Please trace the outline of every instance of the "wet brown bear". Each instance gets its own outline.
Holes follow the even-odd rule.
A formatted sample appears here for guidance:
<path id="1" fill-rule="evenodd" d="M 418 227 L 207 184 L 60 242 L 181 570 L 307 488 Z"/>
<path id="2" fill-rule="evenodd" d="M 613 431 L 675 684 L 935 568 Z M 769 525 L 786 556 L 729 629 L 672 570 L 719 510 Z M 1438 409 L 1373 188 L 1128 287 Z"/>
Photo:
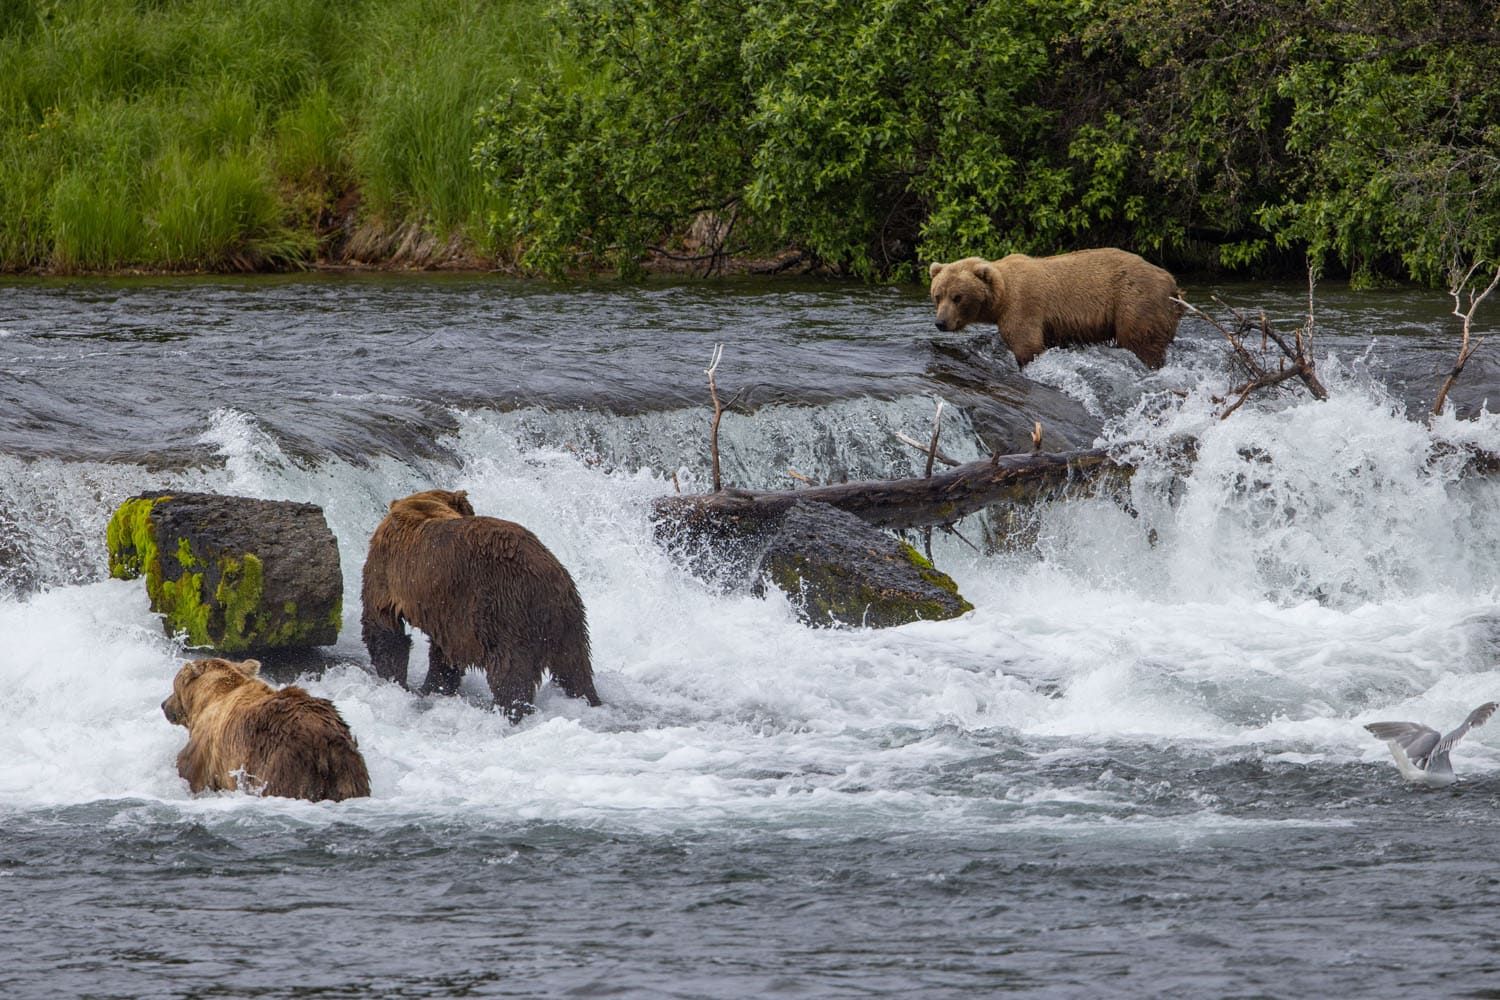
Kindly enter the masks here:
<path id="1" fill-rule="evenodd" d="M 993 322 L 1021 368 L 1050 347 L 1111 342 L 1134 353 L 1151 370 L 1163 367 L 1167 348 L 1174 338 L 1183 308 L 1171 300 L 1180 294 L 1172 274 L 1134 254 L 1109 247 L 1038 258 L 1013 253 L 993 263 L 977 257 L 930 265 L 931 293 L 937 312 L 937 329 L 956 332 L 972 322 Z"/>
<path id="2" fill-rule="evenodd" d="M 467 666 L 483 667 L 496 705 L 514 722 L 534 710 L 532 701 L 546 671 L 569 696 L 585 698 L 591 706 L 601 704 L 593 684 L 587 621 L 584 607 L 570 574 L 536 536 L 518 523 L 475 515 L 465 493 L 433 489 L 394 501 L 372 537 L 363 572 L 362 635 L 377 674 L 406 686 L 410 643 L 404 624 L 423 630 L 429 640 L 429 668 L 421 693 L 455 693 Z"/>
<path id="3" fill-rule="evenodd" d="M 178 770 L 192 791 L 244 789 L 262 794 L 320 801 L 369 796 L 368 768 L 348 727 L 332 703 L 293 685 L 276 691 L 258 677 L 259 662 L 208 658 L 185 663 L 174 679 L 172 694 L 161 705 L 167 720 L 187 728 L 191 737 L 178 757 Z"/>

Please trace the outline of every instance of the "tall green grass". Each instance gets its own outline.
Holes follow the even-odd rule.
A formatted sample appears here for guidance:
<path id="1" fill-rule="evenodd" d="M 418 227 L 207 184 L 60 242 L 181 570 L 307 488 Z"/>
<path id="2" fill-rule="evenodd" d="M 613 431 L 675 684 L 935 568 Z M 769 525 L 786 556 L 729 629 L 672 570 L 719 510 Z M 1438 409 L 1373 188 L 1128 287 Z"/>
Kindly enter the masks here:
<path id="1" fill-rule="evenodd" d="M 416 226 L 479 246 L 493 199 L 470 162 L 477 111 L 504 88 L 536 78 L 555 55 L 552 32 L 533 3 L 447 0 L 0 0 L 0 269 L 78 271 L 130 268 L 217 269 L 295 266 L 327 251 L 334 207 L 358 204 L 362 223 L 394 228 Z"/>

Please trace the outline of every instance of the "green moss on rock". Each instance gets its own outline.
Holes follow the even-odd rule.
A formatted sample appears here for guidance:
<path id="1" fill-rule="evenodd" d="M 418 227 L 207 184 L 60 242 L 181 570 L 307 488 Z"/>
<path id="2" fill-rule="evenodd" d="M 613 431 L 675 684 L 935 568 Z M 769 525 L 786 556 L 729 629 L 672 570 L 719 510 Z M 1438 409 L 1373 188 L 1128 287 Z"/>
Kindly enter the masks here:
<path id="1" fill-rule="evenodd" d="M 939 570 L 912 545 L 904 541 L 900 543 L 907 559 L 926 583 L 944 590 L 955 597 L 962 609 L 954 614 L 943 614 L 938 617 L 950 617 L 973 610 L 973 605 L 962 597 L 954 580 L 949 576 Z"/>
<path id="2" fill-rule="evenodd" d="M 250 647 L 250 640 L 256 631 L 254 618 L 259 613 L 263 590 L 263 567 L 260 559 L 252 554 L 246 554 L 241 558 L 221 557 L 218 584 L 215 589 L 214 598 L 223 617 L 223 626 L 218 646 L 225 652 L 240 652 Z"/>
<path id="3" fill-rule="evenodd" d="M 209 627 L 213 610 L 203 599 L 203 573 L 185 573 L 174 580 L 163 579 L 154 588 L 148 575 L 148 593 L 152 599 L 151 609 L 164 615 L 164 627 L 169 635 L 183 634 L 187 646 L 202 647 L 215 645 Z"/>
<path id="4" fill-rule="evenodd" d="M 126 500 L 116 509 L 106 529 L 106 538 L 110 576 L 119 579 L 133 579 L 153 571 L 160 575 L 159 558 L 150 516 L 152 510 L 164 497 L 138 497 Z"/>

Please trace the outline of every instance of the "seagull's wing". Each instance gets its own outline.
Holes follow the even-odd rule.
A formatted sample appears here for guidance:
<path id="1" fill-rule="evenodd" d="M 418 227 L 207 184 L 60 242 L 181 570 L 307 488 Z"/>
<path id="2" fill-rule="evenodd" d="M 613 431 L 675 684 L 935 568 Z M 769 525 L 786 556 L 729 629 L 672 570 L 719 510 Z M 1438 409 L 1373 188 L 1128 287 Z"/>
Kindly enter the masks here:
<path id="1" fill-rule="evenodd" d="M 1446 752 L 1472 728 L 1476 728 L 1485 724 L 1494 713 L 1499 703 L 1489 702 L 1478 707 L 1467 717 L 1465 721 L 1452 731 L 1445 735 L 1437 745 L 1436 752 Z"/>
<path id="2" fill-rule="evenodd" d="M 1420 769 L 1425 769 L 1429 758 L 1440 743 L 1440 734 L 1435 730 L 1422 724 L 1410 722 L 1378 722 L 1365 725 L 1365 728 L 1378 738 L 1400 747 L 1413 764 Z"/>

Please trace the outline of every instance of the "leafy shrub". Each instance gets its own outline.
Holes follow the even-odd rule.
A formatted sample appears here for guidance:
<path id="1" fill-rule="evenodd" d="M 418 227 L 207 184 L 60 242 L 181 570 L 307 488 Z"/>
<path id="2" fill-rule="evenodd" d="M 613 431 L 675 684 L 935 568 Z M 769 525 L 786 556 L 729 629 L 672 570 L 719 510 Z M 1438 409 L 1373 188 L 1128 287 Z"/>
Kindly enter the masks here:
<path id="1" fill-rule="evenodd" d="M 827 0 L 559 0 L 554 16 L 585 72 L 583 80 L 558 77 L 494 102 L 475 156 L 507 207 L 495 220 L 499 239 L 519 245 L 523 264 L 546 271 L 605 262 L 630 271 L 706 210 L 733 221 L 741 252 L 796 246 L 843 271 L 868 277 L 910 275 L 917 260 L 1114 244 L 1189 263 L 1244 269 L 1331 258 L 1364 279 L 1385 272 L 1438 281 L 1453 259 L 1500 251 L 1500 83 L 1495 1 L 1389 5 L 1381 0 L 1250 0 L 1230 5 L 1188 0 L 990 0 L 872 0 L 858 5 Z"/>

